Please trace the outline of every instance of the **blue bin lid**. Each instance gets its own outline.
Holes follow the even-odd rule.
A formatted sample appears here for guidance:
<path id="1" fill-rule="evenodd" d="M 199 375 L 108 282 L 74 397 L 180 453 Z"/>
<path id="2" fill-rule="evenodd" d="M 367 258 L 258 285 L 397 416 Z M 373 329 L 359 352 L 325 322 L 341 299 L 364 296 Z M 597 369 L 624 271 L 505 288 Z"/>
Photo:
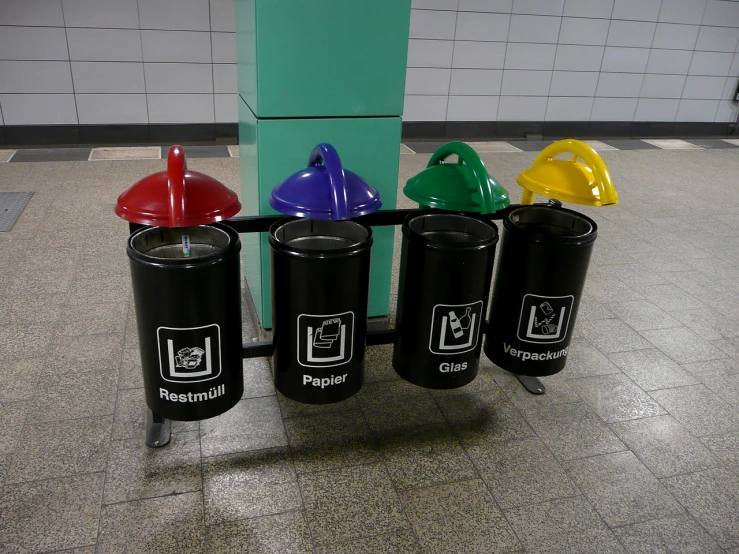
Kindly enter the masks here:
<path id="1" fill-rule="evenodd" d="M 340 158 L 334 147 L 325 142 L 316 146 L 310 155 L 307 168 L 295 173 L 273 189 L 269 201 L 270 206 L 280 213 L 302 218 L 344 220 L 372 213 L 380 209 L 381 203 L 379 192 L 358 175 L 343 168 Z"/>

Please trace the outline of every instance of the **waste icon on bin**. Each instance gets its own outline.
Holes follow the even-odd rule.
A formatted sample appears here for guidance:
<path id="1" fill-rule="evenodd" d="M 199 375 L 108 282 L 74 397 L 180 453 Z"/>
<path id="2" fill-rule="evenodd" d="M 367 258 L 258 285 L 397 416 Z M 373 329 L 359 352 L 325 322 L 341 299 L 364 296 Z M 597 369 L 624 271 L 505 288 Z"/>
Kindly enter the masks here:
<path id="1" fill-rule="evenodd" d="M 456 305 L 439 304 L 434 307 L 432 317 L 429 350 L 435 354 L 459 354 L 473 350 L 477 345 L 480 326 L 482 318 L 483 302 L 479 301 L 470 304 Z"/>
<path id="2" fill-rule="evenodd" d="M 159 351 L 160 369 L 162 378 L 168 381 L 188 383 L 204 381 L 217 378 L 221 371 L 220 336 L 220 327 L 216 324 L 193 328 L 178 328 L 158 327 L 157 332 Z"/>
<path id="3" fill-rule="evenodd" d="M 326 316 L 302 314 L 298 317 L 298 364 L 307 367 L 331 367 L 345 364 L 352 360 L 354 328 L 354 312 Z"/>
<path id="4" fill-rule="evenodd" d="M 566 335 L 574 301 L 574 296 L 549 297 L 530 294 L 526 294 L 523 299 L 519 321 L 518 334 L 519 339 L 526 342 L 543 343 L 551 343 L 563 341 Z"/>

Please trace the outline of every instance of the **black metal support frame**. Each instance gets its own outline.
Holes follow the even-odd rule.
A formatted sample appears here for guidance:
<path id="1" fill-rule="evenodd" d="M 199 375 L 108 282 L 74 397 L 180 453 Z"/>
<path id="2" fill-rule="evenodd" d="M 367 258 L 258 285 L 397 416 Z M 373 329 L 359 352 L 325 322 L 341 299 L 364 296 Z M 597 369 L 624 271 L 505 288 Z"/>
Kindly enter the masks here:
<path id="1" fill-rule="evenodd" d="M 279 216 L 238 216 L 222 221 L 240 234 L 267 232 L 274 223 L 287 217 L 279 214 Z M 146 444 L 154 448 L 166 445 L 170 439 L 171 421 L 148 410 Z M 371 227 L 378 226 L 394 226 L 401 225 L 407 216 L 419 210 L 416 209 L 396 209 L 380 211 L 353 219 Z M 243 359 L 270 356 L 274 353 L 274 346 L 271 341 L 264 341 L 251 344 L 242 344 L 242 355 Z M 396 329 L 368 329 L 366 336 L 366 346 L 371 346 L 395 343 Z M 521 383 L 531 394 L 541 394 L 545 393 L 545 387 L 536 377 L 515 375 Z M 521 205 L 512 205 L 492 214 L 476 215 L 486 221 L 503 220 L 510 212 Z M 129 223 L 129 232 L 133 233 L 144 226 L 136 223 Z M 543 205 L 561 207 L 561 201 L 551 200 Z"/>

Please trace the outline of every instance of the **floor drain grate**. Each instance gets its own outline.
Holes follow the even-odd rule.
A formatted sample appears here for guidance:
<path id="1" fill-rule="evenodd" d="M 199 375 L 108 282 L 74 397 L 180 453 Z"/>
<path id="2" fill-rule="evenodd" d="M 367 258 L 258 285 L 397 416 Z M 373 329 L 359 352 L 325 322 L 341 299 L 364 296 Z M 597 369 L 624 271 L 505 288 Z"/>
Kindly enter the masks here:
<path id="1" fill-rule="evenodd" d="M 34 193 L 32 192 L 0 192 L 0 232 L 10 232 L 24 210 Z"/>

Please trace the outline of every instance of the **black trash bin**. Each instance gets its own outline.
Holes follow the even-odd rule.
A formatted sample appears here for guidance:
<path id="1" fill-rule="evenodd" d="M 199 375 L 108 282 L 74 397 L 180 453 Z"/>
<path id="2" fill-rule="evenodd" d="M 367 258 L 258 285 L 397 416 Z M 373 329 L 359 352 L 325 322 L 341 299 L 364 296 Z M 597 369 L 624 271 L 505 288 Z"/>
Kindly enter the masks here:
<path id="1" fill-rule="evenodd" d="M 241 245 L 238 234 L 224 224 L 172 228 L 156 227 L 143 228 L 129 237 L 127 251 L 130 262 L 147 405 L 155 414 L 173 420 L 194 421 L 220 415 L 235 405 L 243 395 L 241 298 L 239 253 Z"/>
<path id="2" fill-rule="evenodd" d="M 489 325 L 484 350 L 489 359 L 501 368 L 516 374 L 528 376 L 545 376 L 555 374 L 564 368 L 593 245 L 597 234 L 597 225 L 593 220 L 577 212 L 561 208 L 531 205 L 512 210 L 504 220 L 504 227 L 491 305 Z"/>
<path id="3" fill-rule="evenodd" d="M 273 360 L 274 380 L 277 390 L 290 399 L 311 404 L 325 404 L 345 400 L 357 392 L 363 384 L 367 310 L 369 286 L 370 252 L 373 238 L 370 228 L 354 221 L 298 219 L 277 221 L 270 229 L 269 240 L 271 247 L 273 337 L 274 349 Z"/>
<path id="4" fill-rule="evenodd" d="M 481 346 L 480 328 L 485 318 L 498 233 L 496 226 L 474 217 L 431 210 L 409 215 L 404 222 L 396 329 L 398 333 L 393 352 L 393 366 L 398 374 L 411 383 L 428 388 L 445 389 L 460 387 L 472 381 L 477 376 Z"/>

